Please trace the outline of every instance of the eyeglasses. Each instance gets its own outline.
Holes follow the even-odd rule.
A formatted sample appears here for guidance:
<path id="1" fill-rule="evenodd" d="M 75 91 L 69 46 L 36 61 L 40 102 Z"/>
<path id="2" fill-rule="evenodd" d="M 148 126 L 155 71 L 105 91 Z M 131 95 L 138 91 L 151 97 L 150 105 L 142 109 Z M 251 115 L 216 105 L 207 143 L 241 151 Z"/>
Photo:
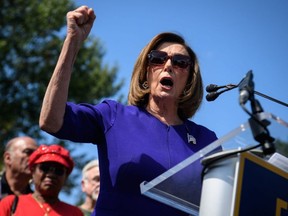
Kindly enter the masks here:
<path id="1" fill-rule="evenodd" d="M 100 177 L 101 176 L 97 175 L 92 178 L 91 179 L 87 177 L 83 179 L 87 182 L 92 183 L 96 183 L 100 182 Z"/>
<path id="2" fill-rule="evenodd" d="M 27 148 L 22 151 L 24 153 L 28 156 L 30 156 L 35 150 L 36 149 Z"/>
<path id="3" fill-rule="evenodd" d="M 43 163 L 38 166 L 41 171 L 46 174 L 50 172 L 51 172 L 58 176 L 63 176 L 63 175 L 65 172 L 65 168 L 63 167 L 56 167 L 52 165 Z"/>
<path id="4" fill-rule="evenodd" d="M 175 67 L 182 68 L 180 69 L 185 69 L 190 65 L 192 64 L 191 58 L 188 56 L 180 54 L 176 54 L 172 56 L 169 56 L 166 52 L 157 50 L 152 50 L 148 55 L 148 59 L 151 64 L 158 65 L 162 65 L 166 63 L 168 59 L 171 59 L 172 65 Z"/>

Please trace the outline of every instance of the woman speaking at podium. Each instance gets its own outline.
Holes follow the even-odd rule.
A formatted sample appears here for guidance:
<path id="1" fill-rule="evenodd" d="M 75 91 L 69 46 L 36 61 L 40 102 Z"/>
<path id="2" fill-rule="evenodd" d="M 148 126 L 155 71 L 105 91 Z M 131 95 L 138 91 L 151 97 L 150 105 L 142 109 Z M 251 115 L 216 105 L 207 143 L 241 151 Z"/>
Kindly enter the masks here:
<path id="1" fill-rule="evenodd" d="M 161 33 L 155 36 L 142 50 L 136 62 L 133 70 L 128 98 L 129 105 L 124 105 L 112 100 L 105 100 L 98 104 L 75 104 L 67 101 L 69 84 L 75 59 L 83 42 L 88 36 L 96 17 L 93 9 L 83 6 L 67 13 L 67 34 L 56 66 L 47 89 L 43 102 L 40 118 L 40 128 L 61 139 L 66 139 L 76 142 L 96 144 L 98 148 L 101 186 L 99 197 L 93 214 L 99 216 L 165 216 L 188 215 L 183 212 L 142 195 L 140 191 L 140 183 L 144 181 L 150 181 L 217 139 L 215 133 L 204 127 L 189 120 L 198 109 L 202 101 L 203 93 L 203 86 L 197 57 L 191 48 L 187 45 L 182 37 L 173 33 Z M 194 196 L 200 200 L 201 180 L 192 186 L 199 192 Z M 194 173 L 200 177 L 200 173 Z"/>

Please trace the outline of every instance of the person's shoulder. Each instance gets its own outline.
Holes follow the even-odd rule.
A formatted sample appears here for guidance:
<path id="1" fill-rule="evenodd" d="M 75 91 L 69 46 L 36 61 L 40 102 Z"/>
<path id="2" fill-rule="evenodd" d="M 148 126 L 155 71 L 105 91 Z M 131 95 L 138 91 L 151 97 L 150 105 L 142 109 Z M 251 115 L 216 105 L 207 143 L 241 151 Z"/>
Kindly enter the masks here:
<path id="1" fill-rule="evenodd" d="M 208 132 L 209 134 L 209 132 L 214 133 L 214 131 L 203 125 L 195 123 L 194 121 L 188 120 L 187 121 L 188 126 L 193 128 L 196 129 Z"/>
<path id="2" fill-rule="evenodd" d="M 92 213 L 89 211 L 85 209 L 81 208 L 81 206 L 77 206 L 81 211 L 82 212 L 84 216 L 90 216 Z"/>
<path id="3" fill-rule="evenodd" d="M 12 200 L 13 200 L 15 196 L 16 195 L 8 195 L 4 197 L 1 201 L 2 202 L 3 201 L 5 201 L 8 202 L 5 200 L 9 200 L 7 201 Z"/>
<path id="4" fill-rule="evenodd" d="M 115 108 L 133 107 L 136 107 L 134 106 L 129 106 L 122 103 L 118 101 L 110 99 L 103 99 L 102 101 L 96 104 L 86 103 L 74 104 L 76 103 L 71 102 L 67 102 L 66 104 L 67 106 L 72 108 L 73 109 L 80 106 L 81 107 L 88 107 L 86 108 L 101 110 L 109 107 L 109 108 L 113 110 Z"/>
<path id="5" fill-rule="evenodd" d="M 124 104 L 115 100 L 107 99 L 105 100 L 104 100 L 99 104 L 97 105 L 98 109 L 100 107 L 105 107 L 105 106 L 110 108 L 112 110 L 116 110 L 120 111 L 121 110 L 130 111 L 134 110 L 134 111 L 138 110 L 139 112 L 139 107 L 132 105 L 130 105 Z"/>
<path id="6" fill-rule="evenodd" d="M 187 123 L 188 126 L 190 130 L 191 130 L 196 134 L 197 134 L 202 137 L 206 137 L 210 142 L 215 140 L 217 139 L 217 135 L 216 135 L 215 131 L 212 130 L 207 127 L 200 124 L 198 124 L 192 121 L 188 120 Z"/>
<path id="7" fill-rule="evenodd" d="M 123 106 L 121 103 L 115 100 L 109 99 L 104 99 L 100 104 L 100 105 L 103 104 L 108 104 L 110 106 Z"/>
<path id="8" fill-rule="evenodd" d="M 29 194 L 23 194 L 19 196 L 21 199 L 34 200 L 33 195 L 32 197 L 32 193 L 27 193 Z"/>
<path id="9" fill-rule="evenodd" d="M 7 208 L 7 209 L 11 207 L 13 202 L 15 201 L 13 200 L 17 197 L 14 195 L 8 195 L 6 196 L 2 199 L 0 201 L 0 208 Z"/>
<path id="10" fill-rule="evenodd" d="M 32 196 L 32 194 L 24 194 L 17 196 L 13 194 L 11 195 L 9 195 L 3 198 L 1 201 L 9 203 L 15 202 L 16 199 L 17 201 L 17 202 L 21 200 L 22 201 L 30 200 L 33 199 Z"/>
<path id="11" fill-rule="evenodd" d="M 68 212 L 69 210 L 69 213 L 72 215 L 70 216 L 76 215 L 74 216 L 82 215 L 83 215 L 83 214 L 79 207 L 75 206 L 65 202 L 61 201 L 60 200 L 61 205 L 61 209 L 62 209 Z"/>

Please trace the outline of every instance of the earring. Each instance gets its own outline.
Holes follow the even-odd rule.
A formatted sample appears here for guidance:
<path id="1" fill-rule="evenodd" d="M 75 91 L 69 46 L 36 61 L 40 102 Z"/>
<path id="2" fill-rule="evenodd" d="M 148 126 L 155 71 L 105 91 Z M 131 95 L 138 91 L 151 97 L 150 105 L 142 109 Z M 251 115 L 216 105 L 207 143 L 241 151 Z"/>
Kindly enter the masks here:
<path id="1" fill-rule="evenodd" d="M 188 93 L 188 90 L 185 89 L 183 92 L 183 94 L 185 97 Z"/>
<path id="2" fill-rule="evenodd" d="M 142 87 L 146 90 L 149 88 L 148 83 L 147 81 L 146 81 L 142 83 Z"/>

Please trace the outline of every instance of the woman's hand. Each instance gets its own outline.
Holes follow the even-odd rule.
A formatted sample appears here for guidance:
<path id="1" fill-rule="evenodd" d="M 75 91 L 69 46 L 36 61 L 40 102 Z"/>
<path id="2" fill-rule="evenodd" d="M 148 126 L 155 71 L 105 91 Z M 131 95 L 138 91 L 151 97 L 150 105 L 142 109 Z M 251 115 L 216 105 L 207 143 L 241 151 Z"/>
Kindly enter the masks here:
<path id="1" fill-rule="evenodd" d="M 80 46 L 82 43 L 88 36 L 92 28 L 95 18 L 96 20 L 96 16 L 94 13 L 93 9 L 86 6 L 82 6 L 72 11 L 68 12 L 66 17 L 67 19 L 67 37 L 77 41 L 77 44 Z"/>

